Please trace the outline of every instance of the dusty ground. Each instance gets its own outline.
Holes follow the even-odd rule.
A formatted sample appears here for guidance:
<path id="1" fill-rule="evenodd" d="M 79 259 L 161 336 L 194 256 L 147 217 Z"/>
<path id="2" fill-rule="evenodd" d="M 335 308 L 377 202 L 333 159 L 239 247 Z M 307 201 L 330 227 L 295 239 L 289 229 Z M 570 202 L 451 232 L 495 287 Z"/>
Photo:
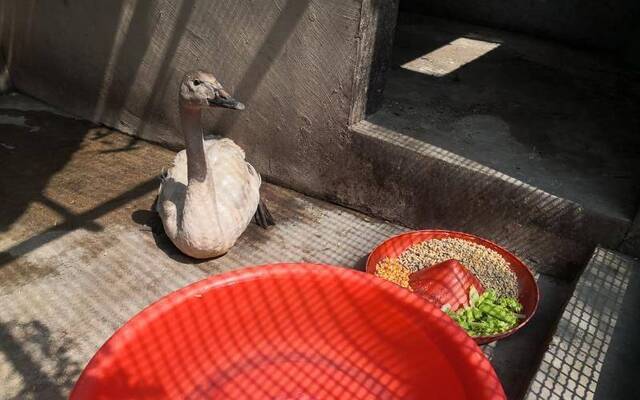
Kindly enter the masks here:
<path id="1" fill-rule="evenodd" d="M 640 197 L 639 131 L 640 127 L 640 78 L 637 73 L 626 71 L 604 54 L 586 53 L 533 38 L 466 24 L 401 13 L 394 43 L 393 66 L 390 70 L 382 109 L 367 120 L 480 163 L 547 192 L 572 201 L 611 218 L 633 220 Z"/>
<path id="2" fill-rule="evenodd" d="M 82 369 L 99 346 L 124 322 L 154 300 L 180 287 L 209 275 L 249 265 L 287 261 L 322 262 L 354 267 L 358 265 L 375 244 L 401 228 L 267 184 L 263 193 L 279 225 L 267 231 L 252 225 L 228 255 L 215 260 L 197 262 L 181 255 L 164 236 L 156 214 L 149 211 L 156 195 L 159 171 L 172 160 L 173 152 L 85 122 L 50 113 L 28 104 L 30 111 L 17 110 L 22 99 L 4 99 L 0 120 L 0 305 L 0 398 L 64 398 Z"/>
<path id="3" fill-rule="evenodd" d="M 265 184 L 263 193 L 279 225 L 267 231 L 251 225 L 229 254 L 214 260 L 197 262 L 180 254 L 166 238 L 156 214 L 150 211 L 156 194 L 159 171 L 172 160 L 174 153 L 158 146 L 63 115 L 25 97 L 14 95 L 0 98 L 0 350 L 0 399 L 64 399 L 83 368 L 98 348 L 117 328 L 147 305 L 171 291 L 209 275 L 250 265 L 288 261 L 322 262 L 358 268 L 363 266 L 364 258 L 377 243 L 404 228 L 365 216 L 273 185 Z M 571 291 L 571 283 L 540 275 L 539 282 L 542 293 L 540 309 L 528 328 L 509 339 L 485 348 L 507 392 L 516 398 L 524 394 Z"/>

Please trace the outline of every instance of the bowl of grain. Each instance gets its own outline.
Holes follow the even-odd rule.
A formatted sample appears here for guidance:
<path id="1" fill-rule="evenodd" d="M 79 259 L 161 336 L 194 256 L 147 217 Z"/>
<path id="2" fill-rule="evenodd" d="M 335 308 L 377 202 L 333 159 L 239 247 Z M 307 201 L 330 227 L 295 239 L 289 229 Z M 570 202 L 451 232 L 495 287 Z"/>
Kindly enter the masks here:
<path id="1" fill-rule="evenodd" d="M 366 271 L 409 289 L 409 277 L 411 273 L 451 259 L 458 260 L 474 274 L 486 289 L 494 290 L 499 295 L 516 298 L 522 306 L 521 317 L 516 325 L 507 331 L 489 336 L 476 336 L 472 338 L 479 344 L 486 344 L 510 336 L 527 324 L 537 309 L 539 298 L 538 286 L 529 268 L 519 259 L 509 251 L 488 240 L 466 233 L 442 230 L 423 230 L 403 233 L 385 240 L 372 251 L 367 260 Z"/>

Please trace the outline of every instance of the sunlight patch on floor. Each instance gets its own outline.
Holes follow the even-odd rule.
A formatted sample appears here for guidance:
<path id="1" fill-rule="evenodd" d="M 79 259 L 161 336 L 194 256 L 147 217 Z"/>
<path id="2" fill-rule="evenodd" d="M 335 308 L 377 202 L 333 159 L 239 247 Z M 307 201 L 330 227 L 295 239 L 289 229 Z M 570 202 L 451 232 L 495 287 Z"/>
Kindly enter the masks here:
<path id="1" fill-rule="evenodd" d="M 500 46 L 500 43 L 491 42 L 480 40 L 461 37 L 437 49 L 419 57 L 402 65 L 402 68 L 416 72 L 438 77 L 444 76 L 479 58 Z"/>

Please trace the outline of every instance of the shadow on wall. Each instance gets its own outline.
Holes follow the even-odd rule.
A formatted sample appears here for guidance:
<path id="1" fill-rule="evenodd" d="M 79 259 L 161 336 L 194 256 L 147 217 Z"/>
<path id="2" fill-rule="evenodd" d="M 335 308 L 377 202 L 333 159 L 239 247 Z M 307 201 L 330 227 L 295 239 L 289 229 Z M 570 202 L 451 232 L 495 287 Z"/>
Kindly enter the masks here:
<path id="1" fill-rule="evenodd" d="M 89 107 L 93 110 L 94 119 L 118 124 L 135 82 L 143 71 L 145 55 L 154 44 L 152 36 L 156 22 L 151 16 L 159 16 L 156 7 L 167 6 L 151 2 L 136 2 L 135 7 L 124 1 L 95 4 L 84 3 L 20 1 L 14 0 L 0 2 L 0 44 L 7 52 L 7 65 L 29 62 L 20 58 L 30 54 L 20 49 L 33 47 L 51 58 L 51 68 L 65 64 L 56 58 L 72 56 L 80 73 L 72 79 L 51 80 L 56 76 L 66 77 L 68 72 L 53 69 L 23 72 L 21 68 L 13 71 L 19 89 L 23 86 L 38 97 L 56 96 L 69 97 L 71 110 Z M 0 195 L 9 202 L 0 212 L 0 232 L 8 229 L 34 200 L 45 200 L 42 194 L 50 178 L 64 167 L 81 145 L 87 130 L 94 126 L 89 123 L 40 112 L 27 112 L 34 119 L 26 121 L 26 126 L 39 126 L 37 134 L 23 126 L 7 123 L 0 132 L 0 142 L 7 144 L 0 148 Z M 184 0 L 175 6 L 173 23 L 164 33 L 166 38 L 158 58 L 163 60 L 153 78 L 145 76 L 143 80 L 153 82 L 148 86 L 149 95 L 141 106 L 141 119 L 138 131 L 143 133 L 151 118 L 157 118 L 161 103 L 181 77 L 174 64 L 184 34 L 197 4 L 195 0 Z M 251 98 L 290 37 L 311 0 L 286 1 L 253 57 L 236 91 L 243 100 Z M 58 28 L 55 33 L 69 41 L 69 47 L 53 48 L 43 41 L 31 41 L 32 36 L 42 37 L 53 26 Z M 78 31 L 76 21 L 83 21 L 87 15 L 100 15 L 99 19 L 83 25 L 82 29 L 91 29 L 91 46 L 86 45 L 86 32 Z M 226 118 L 216 125 L 216 129 L 229 129 L 235 122 L 236 114 L 226 113 Z M 135 149 L 138 138 L 133 136 L 123 148 L 104 150 L 108 152 L 128 151 Z M 0 108 L 6 119 L 21 118 L 8 107 Z M 4 184 L 10 176 L 24 176 L 19 186 Z M 38 93 L 39 80 L 49 81 L 40 88 L 53 88 L 53 93 Z M 36 152 L 24 145 L 38 138 Z M 38 162 L 44 158 L 56 160 L 45 163 Z M 100 88 L 93 85 L 94 81 L 101 81 Z M 51 146 L 54 136 L 61 139 Z M 197 56 L 192 67 L 198 67 Z M 78 53 L 66 54 L 70 50 Z"/>
<path id="2" fill-rule="evenodd" d="M 296 27 L 298 22 L 301 18 L 309 6 L 310 0 L 296 0 L 294 1 L 288 0 L 284 6 L 268 34 L 265 38 L 246 70 L 235 90 L 234 96 L 244 102 L 249 102 L 267 73 L 287 42 Z M 222 133 L 230 130 L 237 120 L 240 114 L 234 113 L 225 113 L 213 127 L 214 133 Z"/>
<path id="3" fill-rule="evenodd" d="M 243 71 L 239 83 L 230 85 L 237 97 L 247 101 L 253 96 L 265 76 L 277 59 L 308 8 L 311 0 L 291 0 L 253 5 L 189 0 L 177 2 L 135 2 L 117 1 L 94 4 L 59 1 L 38 3 L 34 0 L 9 0 L 0 3 L 0 45 L 6 49 L 14 80 L 18 88 L 46 101 L 65 105 L 65 110 L 78 115 L 91 115 L 92 119 L 127 132 L 167 142 L 176 142 L 159 136 L 166 133 L 146 132 L 158 123 L 171 128 L 177 126 L 177 108 L 172 105 L 179 80 L 187 69 L 201 68 L 222 71 L 227 76 L 221 76 L 223 83 L 237 81 L 228 71 Z M 215 131 L 229 131 L 238 116 L 227 113 L 215 124 Z M 247 23 L 263 12 L 269 14 L 264 27 L 247 28 Z M 204 50 L 212 46 L 226 53 L 224 57 Z M 134 137 L 121 151 L 134 147 L 138 139 Z M 42 40 L 54 31 L 57 37 L 50 41 Z M 36 64 L 47 59 L 47 66 Z M 88 18 L 92 18 L 91 25 L 83 22 Z M 92 45 L 87 46 L 88 37 Z M 294 88 L 283 88 L 283 92 Z"/>
<path id="4" fill-rule="evenodd" d="M 134 3 L 123 1 L 106 2 L 98 4 L 81 3 L 70 5 L 67 1 L 42 2 L 14 0 L 2 2 L 0 6 L 0 43 L 7 53 L 8 64 L 17 87 L 45 100 L 53 96 L 61 98 L 59 103 L 68 105 L 67 110 L 81 115 L 92 115 L 94 120 L 116 125 L 120 125 L 120 115 L 131 94 L 134 84 L 140 73 L 149 73 L 141 70 L 145 56 L 152 44 L 152 37 L 157 22 L 151 18 L 159 13 L 153 11 L 158 7 L 158 3 L 139 1 Z M 177 8 L 174 24 L 163 32 L 169 32 L 165 47 L 159 58 L 169 61 L 162 64 L 149 88 L 150 93 L 144 105 L 143 121 L 164 94 L 172 65 L 170 61 L 175 53 L 195 5 L 195 0 L 182 0 Z M 48 59 L 47 68 L 28 68 L 28 72 L 23 72 L 23 68 L 10 69 L 14 65 L 21 65 L 29 61 L 25 59 L 34 51 Z M 32 36 L 43 37 L 53 30 L 69 44 L 65 46 L 52 46 L 43 40 L 31 41 Z M 72 69 L 75 75 L 72 80 L 68 77 L 69 71 L 56 69 L 68 64 L 68 59 L 78 60 Z M 121 150 L 125 151 L 135 146 L 137 139 L 132 137 L 129 144 Z M 92 14 L 100 17 L 89 24 L 83 23 Z M 87 37 L 91 38 L 91 46 L 86 45 Z M 60 75 L 60 80 L 51 79 Z M 93 110 L 84 113 L 80 110 Z M 95 82 L 101 82 L 97 88 Z"/>
<path id="5" fill-rule="evenodd" d="M 3 206 L 0 210 L 0 232 L 7 230 L 34 201 L 53 208 L 60 214 L 67 214 L 65 204 L 57 204 L 43 194 L 47 184 L 53 175 L 62 170 L 81 145 L 89 129 L 94 128 L 93 124 L 42 111 L 16 111 L 10 99 L 7 106 L 0 107 L 0 143 L 4 144 L 0 149 L 0 196 L 3 200 Z M 107 82 L 109 60 L 117 57 L 116 40 L 124 18 L 124 1 L 107 2 L 96 4 L 83 3 L 77 7 L 67 7 L 67 2 L 3 1 L 0 5 L 0 47 L 7 52 L 6 59 L 9 70 L 14 63 L 24 62 L 21 47 L 44 45 L 30 40 L 33 33 L 49 24 L 58 26 L 57 34 L 68 37 L 69 41 L 86 41 L 86 37 L 72 28 L 67 19 L 80 18 L 85 7 L 99 8 L 100 19 L 86 26 L 98 32 L 90 46 L 84 46 L 85 52 L 73 56 L 80 62 L 90 56 L 92 63 L 87 63 L 86 74 L 80 74 L 71 81 L 71 86 L 61 82 L 57 84 L 61 95 L 73 97 L 75 92 L 83 90 L 90 95 L 82 98 L 98 111 L 103 96 L 108 96 L 111 101 L 123 101 L 122 92 L 117 94 L 87 89 L 86 84 L 96 75 L 104 76 Z M 140 62 L 150 39 L 144 35 L 144 30 L 150 23 L 144 20 L 144 15 L 148 14 L 149 2 L 138 2 L 135 11 L 131 36 L 135 36 L 135 40 L 128 43 L 130 54 L 141 54 L 136 59 L 118 57 L 118 66 L 135 75 L 136 64 Z M 49 79 L 62 72 L 50 69 L 39 71 L 41 75 L 25 77 L 18 71 L 10 71 L 29 88 L 29 80 Z M 42 49 L 53 57 L 68 57 L 64 49 L 48 49 Z M 99 229 L 89 221 L 85 221 L 90 229 Z M 95 51 L 102 48 L 110 49 L 116 53 Z M 128 82 L 117 82 L 118 86 L 129 87 Z M 132 138 L 129 148 L 136 143 Z M 52 69 L 59 64 L 51 62 Z M 22 179 L 11 179 L 18 176 Z"/>
<path id="6" fill-rule="evenodd" d="M 8 0 L 0 4 L 0 30 L 2 34 L 0 41 L 7 52 L 7 62 L 18 86 L 24 86 L 29 89 L 36 89 L 37 85 L 31 82 L 45 81 L 53 86 L 55 94 L 73 99 L 75 93 L 83 90 L 86 94 L 82 100 L 84 106 L 95 108 L 99 104 L 101 92 L 90 86 L 90 82 L 97 77 L 105 77 L 107 70 L 122 23 L 125 1 L 117 1 L 93 4 L 83 3 L 71 7 L 67 1 L 38 2 L 31 0 Z M 29 72 L 29 76 L 24 76 L 20 68 L 12 68 L 28 61 L 29 53 L 24 50 L 30 48 L 51 58 L 47 68 Z M 69 49 L 55 48 L 48 43 L 31 39 L 46 33 L 54 27 L 59 40 L 62 39 L 69 43 L 69 47 L 78 51 L 69 55 Z M 55 69 L 64 64 L 59 59 L 73 59 L 82 73 L 75 75 L 73 80 L 57 80 L 52 77 L 65 75 L 68 71 Z M 84 23 L 80 26 L 69 21 L 84 21 L 89 9 L 99 14 L 100 18 L 89 23 Z M 89 29 L 94 33 L 90 46 L 78 44 L 87 42 L 86 35 Z M 135 50 L 145 50 L 131 43 Z M 135 21 L 140 26 L 146 26 L 142 21 Z M 38 97 L 45 93 L 32 93 Z M 129 68 L 125 62 L 124 67 Z"/>
<path id="7" fill-rule="evenodd" d="M 96 4 L 80 3 L 70 6 L 66 2 L 5 1 L 0 3 L 0 42 L 8 52 L 7 64 L 24 62 L 22 48 L 32 46 L 52 58 L 51 67 L 65 64 L 54 60 L 58 57 L 73 57 L 82 73 L 72 79 L 61 79 L 52 81 L 54 96 L 68 96 L 73 99 L 70 108 L 91 107 L 95 119 L 118 123 L 133 86 L 141 71 L 145 55 L 152 43 L 152 35 L 155 22 L 150 19 L 157 4 L 150 2 L 136 2 L 134 7 L 123 1 Z M 54 210 L 65 219 L 63 223 L 12 247 L 10 252 L 2 253 L 0 266 L 42 245 L 43 235 L 48 234 L 47 242 L 69 231 L 82 227 L 91 230 L 102 229 L 93 220 L 130 199 L 157 187 L 158 182 L 150 180 L 114 199 L 105 200 L 103 206 L 78 215 L 69 212 L 69 205 L 57 203 L 43 194 L 51 176 L 62 170 L 82 144 L 92 124 L 40 111 L 26 111 L 27 119 L 16 125 L 12 119 L 23 119 L 22 115 L 9 106 L 0 109 L 0 162 L 0 197 L 6 199 L 0 211 L 0 231 L 6 231 L 34 201 Z M 252 96 L 283 48 L 311 0 L 286 2 L 254 56 L 237 90 L 244 100 Z M 149 96 L 142 106 L 142 116 L 139 132 L 143 131 L 167 94 L 179 78 L 173 62 L 196 4 L 195 0 L 184 0 L 176 7 L 174 23 L 165 33 L 167 38 L 159 59 L 166 60 L 159 67 L 149 87 Z M 58 48 L 42 47 L 47 44 L 29 40 L 39 30 L 50 29 L 52 24 L 60 28 L 56 33 L 70 42 L 68 47 Z M 18 83 L 28 89 L 38 89 L 31 82 L 58 76 L 65 77 L 68 71 L 39 70 L 36 75 L 23 76 L 19 68 L 15 72 Z M 97 6 L 100 18 L 84 28 L 93 30 L 91 46 L 84 45 L 86 38 L 68 21 L 81 21 L 88 15 L 95 15 Z M 138 138 L 131 137 L 127 145 L 103 152 L 131 151 L 135 149 Z M 235 119 L 226 119 L 221 125 L 233 126 Z M 79 50 L 78 54 L 64 54 L 70 49 Z M 35 95 L 46 97 L 52 93 L 39 93 L 35 90 Z M 96 81 L 102 82 L 99 88 L 91 86 Z M 97 132 L 97 139 L 109 140 Z M 79 99 L 86 104 L 73 106 Z M 91 62 L 82 62 L 90 56 Z M 8 122 L 3 125 L 2 116 Z"/>

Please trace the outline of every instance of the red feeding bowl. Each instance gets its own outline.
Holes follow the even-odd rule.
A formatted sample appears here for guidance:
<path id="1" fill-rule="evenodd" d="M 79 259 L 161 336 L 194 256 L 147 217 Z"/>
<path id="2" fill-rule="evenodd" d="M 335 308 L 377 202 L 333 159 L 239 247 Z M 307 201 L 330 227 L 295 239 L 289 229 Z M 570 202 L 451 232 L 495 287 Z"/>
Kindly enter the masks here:
<path id="1" fill-rule="evenodd" d="M 477 345 L 443 313 L 428 302 L 401 288 L 367 274 L 342 268 L 307 264 L 279 264 L 245 269 L 232 273 L 210 277 L 166 296 L 134 317 L 111 337 L 96 354 L 82 373 L 71 395 L 71 399 L 348 399 L 505 399 L 503 389 L 490 364 Z"/>
<path id="2" fill-rule="evenodd" d="M 523 306 L 523 313 L 525 317 L 520 323 L 508 331 L 497 335 L 476 337 L 472 338 L 479 344 L 486 344 L 510 336 L 527 324 L 537 309 L 539 298 L 539 292 L 537 284 L 531 272 L 526 265 L 510 252 L 492 242 L 473 235 L 460 232 L 441 230 L 423 230 L 403 233 L 388 239 L 376 247 L 369 255 L 366 266 L 366 271 L 371 274 L 375 274 L 377 263 L 386 257 L 397 257 L 410 246 L 424 241 L 433 239 L 456 238 L 470 241 L 494 250 L 502 256 L 507 262 L 516 276 L 519 288 L 518 300 Z"/>

